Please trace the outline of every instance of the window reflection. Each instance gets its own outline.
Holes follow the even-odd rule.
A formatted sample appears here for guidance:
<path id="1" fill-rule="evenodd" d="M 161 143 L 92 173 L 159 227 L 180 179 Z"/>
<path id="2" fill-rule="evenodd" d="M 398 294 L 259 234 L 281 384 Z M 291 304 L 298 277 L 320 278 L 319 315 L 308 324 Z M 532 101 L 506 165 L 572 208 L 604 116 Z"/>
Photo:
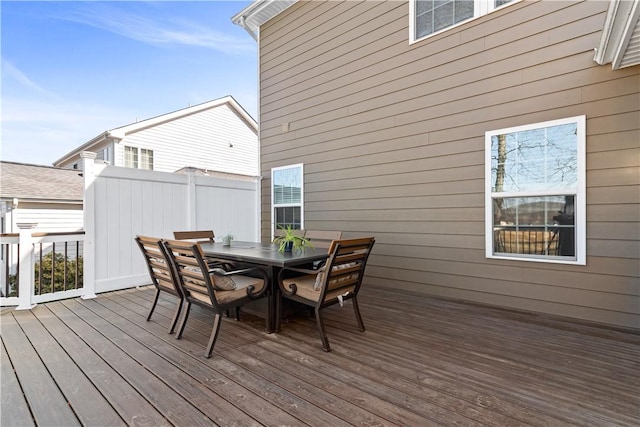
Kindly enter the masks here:
<path id="1" fill-rule="evenodd" d="M 550 188 L 559 189 L 571 189 L 577 185 L 577 127 L 575 123 L 492 136 L 491 140 L 492 148 L 491 156 L 492 160 L 492 191 L 499 192 L 534 191 L 546 190 Z"/>
<path id="2" fill-rule="evenodd" d="M 301 174 L 299 168 L 292 168 L 288 169 L 282 169 L 273 172 L 273 180 L 274 202 L 275 204 L 298 203 L 301 201 Z"/>
<path id="3" fill-rule="evenodd" d="M 506 198 L 494 198 L 494 252 L 498 253 L 519 254 L 530 254 L 560 256 L 575 256 L 575 221 L 574 212 L 575 196 L 563 196 L 522 197 Z"/>

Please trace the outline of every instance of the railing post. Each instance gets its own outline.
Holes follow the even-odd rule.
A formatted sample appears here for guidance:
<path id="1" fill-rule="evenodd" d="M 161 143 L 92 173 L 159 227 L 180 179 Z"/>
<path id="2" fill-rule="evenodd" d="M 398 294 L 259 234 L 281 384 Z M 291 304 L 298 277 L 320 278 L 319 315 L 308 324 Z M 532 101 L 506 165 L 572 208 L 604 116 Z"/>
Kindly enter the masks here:
<path id="1" fill-rule="evenodd" d="M 85 238 L 83 246 L 83 290 L 82 299 L 90 299 L 96 297 L 95 290 L 95 190 L 95 172 L 94 168 L 96 153 L 84 151 L 79 155 L 83 161 L 84 195 L 83 200 L 83 218 L 85 234 Z"/>
<path id="2" fill-rule="evenodd" d="M 16 223 L 19 230 L 20 239 L 19 248 L 20 267 L 19 276 L 19 288 L 18 305 L 15 310 L 24 310 L 31 309 L 37 305 L 31 303 L 34 287 L 33 242 L 32 231 L 37 225 L 37 223 Z"/>

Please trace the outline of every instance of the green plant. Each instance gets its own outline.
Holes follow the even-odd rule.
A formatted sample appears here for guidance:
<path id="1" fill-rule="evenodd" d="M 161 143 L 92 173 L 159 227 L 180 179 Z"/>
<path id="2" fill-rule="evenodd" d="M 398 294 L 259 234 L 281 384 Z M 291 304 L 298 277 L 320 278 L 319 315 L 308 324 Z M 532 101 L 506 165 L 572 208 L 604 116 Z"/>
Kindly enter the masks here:
<path id="1" fill-rule="evenodd" d="M 34 286 L 36 294 L 42 294 L 77 288 L 82 286 L 83 276 L 83 257 L 72 258 L 66 257 L 59 253 L 55 253 L 50 252 L 42 256 L 42 267 L 38 261 L 34 266 Z M 76 283 L 76 273 L 78 280 Z"/>
<path id="2" fill-rule="evenodd" d="M 289 244 L 291 248 L 296 248 L 301 249 L 307 247 L 313 247 L 309 239 L 305 238 L 303 233 L 301 236 L 301 230 L 294 229 L 289 225 L 285 227 L 281 226 L 279 227 L 283 233 L 282 235 L 278 236 L 274 239 L 274 243 L 279 244 L 279 252 L 284 252 Z"/>

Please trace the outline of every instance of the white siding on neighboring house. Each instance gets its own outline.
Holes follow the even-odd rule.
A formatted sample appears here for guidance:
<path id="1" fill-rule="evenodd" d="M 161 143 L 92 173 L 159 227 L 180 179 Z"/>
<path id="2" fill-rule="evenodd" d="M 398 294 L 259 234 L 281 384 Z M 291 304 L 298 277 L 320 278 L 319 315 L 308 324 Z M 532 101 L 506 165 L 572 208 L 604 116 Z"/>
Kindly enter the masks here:
<path id="1" fill-rule="evenodd" d="M 82 205 L 78 205 L 74 208 L 64 208 L 60 209 L 48 208 L 30 208 L 25 209 L 19 208 L 11 211 L 7 217 L 11 219 L 7 223 L 7 233 L 19 233 L 16 223 L 36 223 L 37 225 L 33 232 L 61 232 L 78 231 L 83 229 L 83 214 Z"/>
<path id="2" fill-rule="evenodd" d="M 223 172 L 255 176 L 259 175 L 258 164 L 257 135 L 226 105 L 222 105 L 217 108 L 207 110 L 144 129 L 126 136 L 116 147 L 116 166 L 124 166 L 124 146 L 133 146 L 153 150 L 154 171 L 173 172 L 186 166 Z"/>
<path id="3" fill-rule="evenodd" d="M 54 163 L 57 167 L 72 168 L 74 164 L 79 164 L 81 151 L 95 152 L 97 161 L 106 160 L 108 164 L 121 167 L 131 167 L 162 172 L 173 172 L 189 167 L 209 171 L 254 177 L 259 175 L 259 146 L 256 121 L 230 96 L 221 98 L 105 131 L 61 158 Z M 128 163 L 125 159 L 125 151 L 129 153 Z M 151 158 L 151 162 L 145 161 Z"/>
<path id="4" fill-rule="evenodd" d="M 62 232 L 82 230 L 83 226 L 83 183 L 81 175 L 78 171 L 45 166 L 2 161 L 0 165 L 0 200 L 3 205 L 1 214 L 5 219 L 5 233 L 18 233 L 17 223 L 36 223 L 35 232 Z"/>

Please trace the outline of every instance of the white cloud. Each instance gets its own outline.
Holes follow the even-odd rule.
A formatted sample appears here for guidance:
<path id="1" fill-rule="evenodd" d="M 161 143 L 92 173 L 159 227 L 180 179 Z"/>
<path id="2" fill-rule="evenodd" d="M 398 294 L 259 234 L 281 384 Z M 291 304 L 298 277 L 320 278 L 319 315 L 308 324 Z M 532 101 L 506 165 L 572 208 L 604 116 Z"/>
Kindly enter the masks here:
<path id="1" fill-rule="evenodd" d="M 40 86 L 29 78 L 26 74 L 16 67 L 13 63 L 3 57 L 1 58 L 2 68 L 2 74 L 3 84 L 7 84 L 8 80 L 15 82 L 33 94 L 44 96 L 50 98 L 59 99 L 59 96 Z"/>
<path id="2" fill-rule="evenodd" d="M 145 16 L 129 13 L 121 9 L 117 9 L 110 5 L 100 4 L 92 4 L 90 9 L 77 9 L 65 15 L 62 19 L 90 26 L 114 33 L 127 38 L 154 45 L 185 45 L 203 47 L 226 53 L 254 52 L 256 48 L 254 41 L 246 37 L 236 38 L 189 20 L 175 18 L 171 20 L 154 20 Z"/>

